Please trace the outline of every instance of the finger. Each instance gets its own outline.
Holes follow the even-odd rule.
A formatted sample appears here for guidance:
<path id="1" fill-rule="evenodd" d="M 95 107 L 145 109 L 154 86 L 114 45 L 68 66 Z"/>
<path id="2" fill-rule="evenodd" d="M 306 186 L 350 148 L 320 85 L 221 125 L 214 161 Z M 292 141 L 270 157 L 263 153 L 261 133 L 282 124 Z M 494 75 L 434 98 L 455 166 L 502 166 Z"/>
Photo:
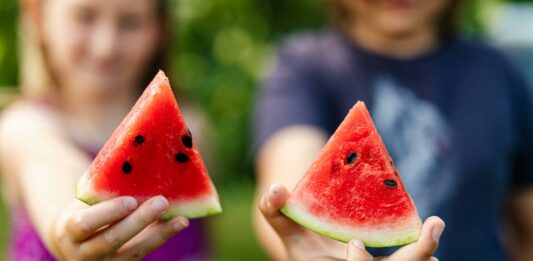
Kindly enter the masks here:
<path id="1" fill-rule="evenodd" d="M 131 197 L 120 197 L 108 200 L 107 200 L 86 208 L 78 210 L 67 218 L 66 228 L 74 241 L 82 241 L 88 237 L 101 227 L 115 222 L 125 217 L 137 208 L 138 204 L 135 198 Z"/>
<path id="2" fill-rule="evenodd" d="M 348 245 L 347 260 L 350 261 L 371 261 L 374 259 L 373 258 L 365 249 L 364 243 L 360 240 L 351 240 Z"/>
<path id="3" fill-rule="evenodd" d="M 301 227 L 285 216 L 279 211 L 280 209 L 290 197 L 290 193 L 284 186 L 277 184 L 273 184 L 265 194 L 261 198 L 259 206 L 261 212 L 267 221 L 273 228 L 281 238 L 284 242 L 288 236 L 295 236 L 295 234 L 303 232 Z"/>
<path id="4" fill-rule="evenodd" d="M 424 223 L 420 237 L 413 247 L 413 259 L 420 260 L 426 260 L 431 259 L 436 250 L 437 250 L 440 238 L 445 227 L 445 224 L 443 220 L 437 217 L 433 216 L 428 218 Z"/>
<path id="5" fill-rule="evenodd" d="M 179 232 L 188 227 L 189 223 L 188 219 L 184 217 L 177 217 L 166 222 L 162 222 L 154 223 L 134 237 L 134 238 L 127 243 L 118 251 L 117 258 L 119 260 L 139 260 L 141 259 L 156 249 Z"/>
<path id="6" fill-rule="evenodd" d="M 156 221 L 165 213 L 169 206 L 169 202 L 162 196 L 157 196 L 150 199 L 137 208 L 134 212 L 119 222 L 86 241 L 80 247 L 80 251 L 83 253 L 90 253 L 94 256 L 104 256 L 113 253 L 117 250 L 124 244 L 152 223 Z"/>
<path id="7" fill-rule="evenodd" d="M 418 251 L 420 257 L 431 258 L 433 254 L 437 249 L 440 239 L 445 227 L 445 224 L 443 220 L 437 217 L 433 216 L 428 218 L 425 222 L 422 231 L 421 235 L 419 239 L 415 244 Z"/>

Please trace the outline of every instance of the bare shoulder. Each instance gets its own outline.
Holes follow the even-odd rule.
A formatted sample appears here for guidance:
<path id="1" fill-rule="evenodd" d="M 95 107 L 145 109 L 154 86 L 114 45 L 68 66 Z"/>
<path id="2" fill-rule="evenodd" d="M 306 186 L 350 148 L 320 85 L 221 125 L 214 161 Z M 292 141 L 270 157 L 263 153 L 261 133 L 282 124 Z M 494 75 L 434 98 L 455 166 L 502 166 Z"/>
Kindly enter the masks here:
<path id="1" fill-rule="evenodd" d="M 26 138 L 30 138 L 25 135 L 35 133 L 35 134 L 52 131 L 58 131 L 59 129 L 56 116 L 48 109 L 42 108 L 37 105 L 24 101 L 18 101 L 4 109 L 0 115 L 0 137 L 2 140 L 15 138 L 23 135 Z"/>
<path id="2" fill-rule="evenodd" d="M 23 101 L 19 101 L 12 104 L 3 110 L 0 116 L 0 142 L 3 146 L 0 146 L 0 157 L 4 161 L 6 156 L 16 155 L 19 151 L 28 149 L 28 145 L 34 144 L 37 140 L 41 141 L 53 137 L 57 137 L 60 132 L 59 124 L 55 115 L 49 110 L 41 108 L 34 104 Z"/>

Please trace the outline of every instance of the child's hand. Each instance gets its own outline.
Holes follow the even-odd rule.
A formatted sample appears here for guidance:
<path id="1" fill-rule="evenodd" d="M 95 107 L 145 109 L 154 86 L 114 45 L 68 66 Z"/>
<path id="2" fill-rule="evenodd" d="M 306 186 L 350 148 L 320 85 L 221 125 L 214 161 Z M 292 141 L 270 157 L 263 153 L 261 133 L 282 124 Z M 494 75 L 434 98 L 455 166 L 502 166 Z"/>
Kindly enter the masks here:
<path id="1" fill-rule="evenodd" d="M 288 251 L 291 260 L 343 260 L 356 261 L 387 260 L 392 261 L 397 260 L 424 261 L 437 259 L 432 256 L 437 248 L 440 236 L 444 228 L 444 223 L 439 217 L 431 217 L 426 220 L 420 238 L 417 242 L 402 247 L 391 256 L 374 259 L 365 249 L 361 241 L 357 240 L 352 241 L 348 246 L 348 251 L 346 244 L 327 238 L 308 230 L 289 219 L 278 211 L 290 197 L 289 191 L 285 187 L 275 184 L 262 196 L 259 206 L 262 213 L 265 217 L 267 221 L 281 238 Z"/>
<path id="2" fill-rule="evenodd" d="M 169 206 L 168 201 L 161 195 L 148 200 L 140 206 L 133 197 L 120 197 L 105 201 L 92 206 L 80 209 L 80 202 L 74 202 L 57 222 L 52 246 L 61 259 L 68 260 L 139 260 L 154 250 L 180 231 L 188 226 L 188 220 L 183 217 L 177 217 L 166 222 L 157 221 L 165 213 Z"/>

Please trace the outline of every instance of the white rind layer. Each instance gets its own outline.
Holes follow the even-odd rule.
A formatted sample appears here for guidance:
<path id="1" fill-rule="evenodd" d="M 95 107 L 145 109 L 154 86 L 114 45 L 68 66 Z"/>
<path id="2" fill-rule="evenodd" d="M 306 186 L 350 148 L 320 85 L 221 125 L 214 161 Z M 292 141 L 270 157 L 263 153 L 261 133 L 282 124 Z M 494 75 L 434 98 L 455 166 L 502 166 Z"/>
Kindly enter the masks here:
<path id="1" fill-rule="evenodd" d="M 162 216 L 162 219 L 170 219 L 177 216 L 183 216 L 189 218 L 199 218 L 221 213 L 222 210 L 218 196 L 215 189 L 213 188 L 213 193 L 201 198 L 196 198 L 188 200 L 187 199 L 177 200 L 170 200 L 170 205 L 169 210 L 166 214 Z M 94 191 L 90 185 L 87 174 L 83 175 L 78 183 L 76 193 L 76 198 L 90 205 L 119 196 L 111 193 L 99 192 Z M 147 199 L 140 199 L 145 200 Z"/>
<path id="2" fill-rule="evenodd" d="M 415 211 L 411 217 L 407 217 L 393 224 L 384 224 L 383 227 L 366 227 L 355 224 L 353 227 L 340 224 L 336 224 L 331 220 L 322 219 L 312 214 L 297 202 L 289 200 L 280 211 L 297 223 L 313 231 L 336 240 L 348 242 L 353 239 L 358 239 L 363 241 L 366 247 L 387 247 L 407 244 L 416 241 L 420 235 L 422 223 Z"/>
<path id="3" fill-rule="evenodd" d="M 218 196 L 216 194 L 210 196 L 191 200 L 171 201 L 170 207 L 168 212 L 161 218 L 166 219 L 170 219 L 177 216 L 184 216 L 188 218 L 199 218 L 221 213 L 222 209 L 219 202 Z"/>

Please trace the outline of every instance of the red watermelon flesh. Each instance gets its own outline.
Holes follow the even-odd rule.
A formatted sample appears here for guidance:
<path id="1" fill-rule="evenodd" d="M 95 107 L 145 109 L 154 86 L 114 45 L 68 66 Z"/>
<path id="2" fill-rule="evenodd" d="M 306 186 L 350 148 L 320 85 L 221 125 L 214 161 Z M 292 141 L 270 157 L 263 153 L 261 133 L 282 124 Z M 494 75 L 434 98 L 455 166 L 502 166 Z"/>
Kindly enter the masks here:
<path id="1" fill-rule="evenodd" d="M 366 246 L 375 247 L 384 247 L 405 244 L 418 240 L 421 229 L 421 222 L 414 204 L 402 183 L 400 176 L 379 135 L 363 102 L 357 102 L 320 153 L 317 160 L 313 163 L 308 171 L 292 192 L 292 196 L 281 210 L 284 214 L 298 223 L 314 231 L 337 240 L 347 242 L 354 238 L 362 240 Z"/>
<path id="2" fill-rule="evenodd" d="M 92 163 L 87 173 L 81 178 L 77 188 L 77 198 L 89 204 L 94 204 L 114 197 L 127 195 L 133 196 L 142 202 L 153 196 L 162 195 L 170 201 L 170 209 L 164 218 L 170 218 L 178 215 L 193 218 L 219 213 L 221 209 L 217 193 L 182 115 L 173 94 L 167 77 L 161 70 L 149 85 L 126 117 L 114 132 Z"/>

